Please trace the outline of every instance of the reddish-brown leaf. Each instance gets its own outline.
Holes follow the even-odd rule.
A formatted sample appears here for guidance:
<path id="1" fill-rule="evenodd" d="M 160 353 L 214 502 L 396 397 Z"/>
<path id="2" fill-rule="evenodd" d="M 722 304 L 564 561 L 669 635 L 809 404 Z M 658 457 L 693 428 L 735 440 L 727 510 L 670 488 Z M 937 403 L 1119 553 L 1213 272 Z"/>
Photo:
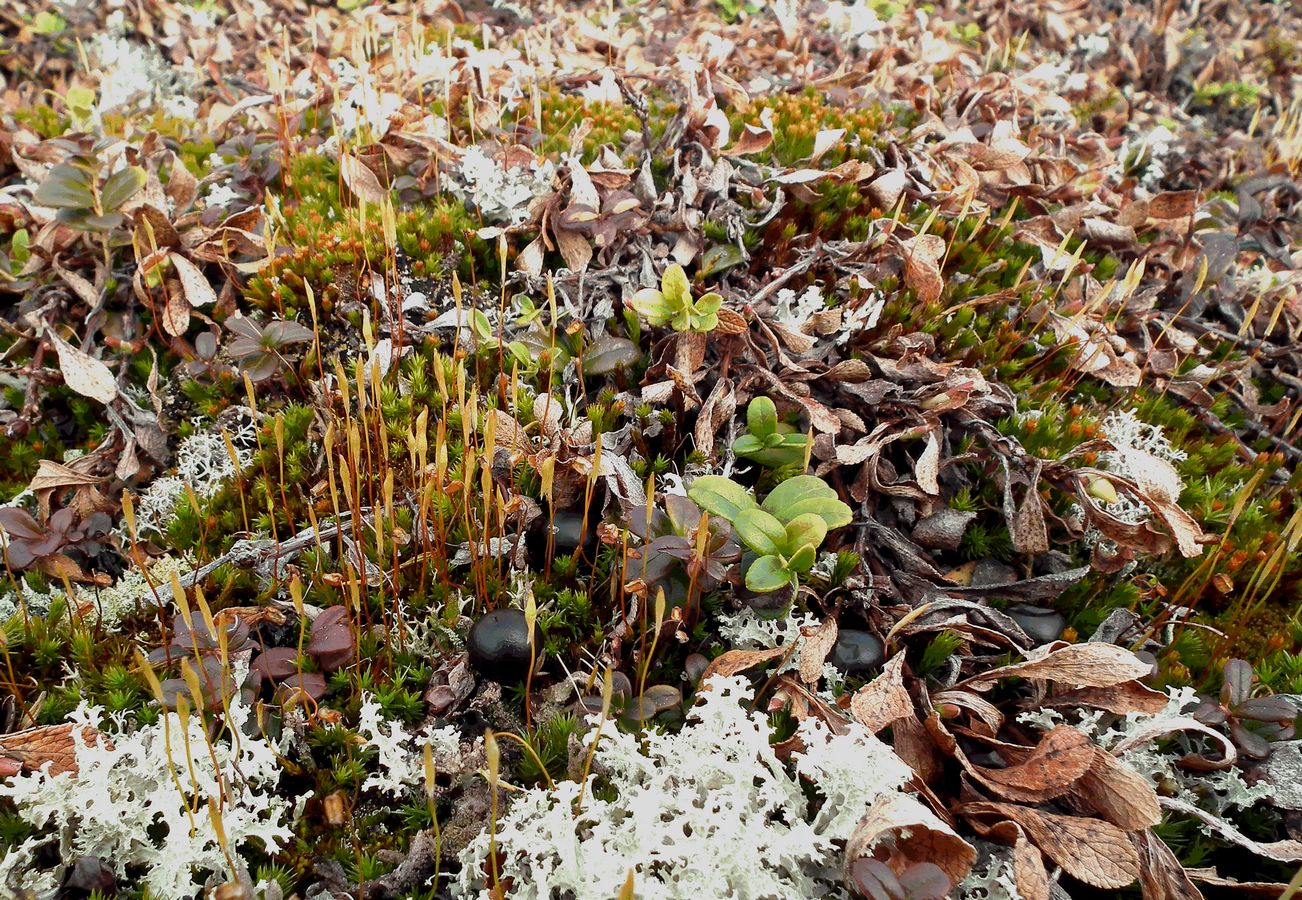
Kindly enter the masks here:
<path id="1" fill-rule="evenodd" d="M 847 841 L 846 858 L 848 863 L 884 843 L 891 848 L 887 863 L 896 874 L 901 874 L 915 863 L 930 862 L 940 867 L 954 884 L 962 881 L 970 871 L 976 857 L 976 849 L 910 794 L 893 793 L 874 804 Z"/>
<path id="2" fill-rule="evenodd" d="M 759 650 L 730 650 L 711 661 L 702 675 L 702 685 L 713 675 L 729 676 L 787 655 L 790 651 L 790 647 L 780 646 L 774 648 Z"/>
<path id="3" fill-rule="evenodd" d="M 1020 825 L 1033 843 L 1066 872 L 1081 881 L 1098 888 L 1120 888 L 1132 884 L 1139 876 L 1139 858 L 1126 833 L 1113 824 L 1101 820 L 1053 814 L 1013 804 L 980 802 L 967 804 L 962 811 L 970 815 L 999 815 Z"/>
<path id="4" fill-rule="evenodd" d="M 998 770 L 971 765 L 971 773 L 993 791 L 1008 799 L 1024 802 L 1042 802 L 1056 798 L 1067 792 L 1090 769 L 1094 759 L 1094 746 L 1084 733 L 1070 726 L 1061 725 L 1049 732 L 1021 763 Z"/>
<path id="5" fill-rule="evenodd" d="M 1140 880 L 1144 900 L 1203 900 L 1202 894 L 1168 846 L 1150 830 L 1146 829 L 1131 834 L 1130 838 L 1137 851 L 1141 866 Z"/>
<path id="6" fill-rule="evenodd" d="M 1087 804 L 1099 815 L 1128 832 L 1155 826 L 1161 819 L 1161 812 L 1156 793 L 1151 782 L 1101 748 L 1093 747 L 1092 765 L 1075 786 L 1074 795 Z"/>
<path id="7" fill-rule="evenodd" d="M 55 775 L 67 772 L 76 773 L 78 769 L 71 723 L 59 725 L 37 727 L 0 736 L 0 756 L 17 763 L 25 770 L 35 771 L 50 762 L 49 774 Z M 90 726 L 82 726 L 81 733 L 83 741 L 88 744 L 103 742 L 106 746 L 111 747 L 106 738 Z"/>
<path id="8" fill-rule="evenodd" d="M 1151 665 L 1120 646 L 1103 643 L 1086 643 L 1066 646 L 1031 658 L 1024 662 L 998 668 L 976 675 L 964 682 L 964 686 L 983 691 L 1001 679 L 1014 676 L 1035 680 L 1054 681 L 1072 685 L 1091 687 L 1107 687 L 1141 678 L 1151 673 Z"/>

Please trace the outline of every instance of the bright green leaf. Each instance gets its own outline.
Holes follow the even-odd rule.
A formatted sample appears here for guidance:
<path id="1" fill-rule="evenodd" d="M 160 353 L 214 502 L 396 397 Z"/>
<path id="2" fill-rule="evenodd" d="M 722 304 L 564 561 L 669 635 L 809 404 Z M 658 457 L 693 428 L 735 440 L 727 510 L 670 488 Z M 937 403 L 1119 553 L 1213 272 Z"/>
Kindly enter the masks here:
<path id="1" fill-rule="evenodd" d="M 788 522 L 805 513 L 815 513 L 821 516 L 829 529 L 840 527 L 849 524 L 852 519 L 852 513 L 849 507 L 839 499 L 834 489 L 814 475 L 798 475 L 782 483 L 770 493 L 761 506 L 783 521 Z"/>
<path id="2" fill-rule="evenodd" d="M 675 310 L 666 300 L 665 295 L 660 291 L 652 288 L 648 288 L 639 291 L 627 301 L 627 305 L 631 306 L 635 312 L 649 323 L 656 326 L 666 325 L 673 318 Z"/>
<path id="3" fill-rule="evenodd" d="M 786 525 L 782 542 L 782 546 L 788 550 L 810 544 L 816 547 L 820 546 L 825 538 L 828 530 L 827 524 L 822 517 L 814 513 L 805 513 L 795 518 Z"/>
<path id="4" fill-rule="evenodd" d="M 747 408 L 747 423 L 750 433 L 760 438 L 764 438 L 777 432 L 777 415 L 775 403 L 767 396 L 757 396 L 751 400 Z"/>
<path id="5" fill-rule="evenodd" d="M 756 508 L 757 504 L 747 489 L 725 477 L 714 475 L 705 475 L 695 479 L 688 491 L 689 497 L 701 508 L 730 522 L 734 522 L 741 510 Z"/>
<path id="6" fill-rule="evenodd" d="M 766 555 L 757 559 L 748 569 L 745 578 L 746 587 L 750 590 L 757 593 L 766 593 L 781 589 L 792 581 L 792 574 L 787 568 L 780 557 L 773 555 Z"/>
<path id="7" fill-rule="evenodd" d="M 790 558 L 787 565 L 788 569 L 794 573 L 804 573 L 810 570 L 816 560 L 816 547 L 811 544 L 805 544 L 797 549 Z"/>
<path id="8" fill-rule="evenodd" d="M 707 316 L 717 313 L 721 307 L 723 300 L 722 296 L 715 292 L 711 292 L 704 295 L 695 301 L 694 305 L 698 315 Z"/>
<path id="9" fill-rule="evenodd" d="M 676 263 L 668 266 L 662 276 L 661 289 L 667 302 L 674 307 L 686 307 L 691 301 L 690 284 L 682 266 Z"/>
<path id="10" fill-rule="evenodd" d="M 785 548 L 787 536 L 782 524 L 772 515 L 758 508 L 742 509 L 733 522 L 734 529 L 744 544 L 760 556 L 782 553 Z"/>
<path id="11" fill-rule="evenodd" d="M 767 444 L 752 434 L 744 434 L 733 442 L 732 447 L 733 452 L 740 456 L 744 456 L 761 451 Z"/>

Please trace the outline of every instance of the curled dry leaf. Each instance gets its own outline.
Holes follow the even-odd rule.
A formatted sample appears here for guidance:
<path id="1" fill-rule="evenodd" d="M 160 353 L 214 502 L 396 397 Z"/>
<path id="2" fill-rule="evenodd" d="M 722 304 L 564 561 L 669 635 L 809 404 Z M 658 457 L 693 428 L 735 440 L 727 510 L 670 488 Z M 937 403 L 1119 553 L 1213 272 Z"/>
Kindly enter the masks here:
<path id="1" fill-rule="evenodd" d="M 725 151 L 728 155 L 736 156 L 757 153 L 766 149 L 773 143 L 774 137 L 772 131 L 766 127 L 746 124 L 733 147 Z"/>
<path id="2" fill-rule="evenodd" d="M 46 335 L 55 348 L 65 382 L 69 388 L 82 395 L 107 405 L 116 399 L 118 392 L 116 380 L 112 372 L 105 363 L 70 345 L 56 334 L 52 328 L 46 328 Z"/>
<path id="3" fill-rule="evenodd" d="M 356 197 L 368 203 L 382 204 L 387 195 L 374 172 L 355 157 L 346 153 L 340 153 L 340 172 L 343 180 Z"/>
<path id="4" fill-rule="evenodd" d="M 1205 769 L 1222 769 L 1231 767 L 1237 759 L 1237 750 L 1229 737 L 1187 716 L 1165 716 L 1138 726 L 1111 749 L 1116 754 L 1120 754 L 1132 748 L 1146 744 L 1158 738 L 1180 731 L 1192 732 L 1205 736 L 1221 747 L 1221 757 L 1217 760 L 1211 760 L 1204 756 L 1186 757 L 1183 762 Z"/>
<path id="5" fill-rule="evenodd" d="M 787 645 L 761 650 L 730 650 L 711 661 L 702 675 L 701 681 L 704 685 L 713 675 L 729 676 L 785 656 L 792 650 Z"/>
<path id="6" fill-rule="evenodd" d="M 1052 893 L 1042 854 L 1028 839 L 1022 827 L 1013 821 L 1005 820 L 987 826 L 976 820 L 970 823 L 981 834 L 1012 849 L 1014 881 L 1018 892 L 1024 900 L 1050 900 Z"/>
<path id="7" fill-rule="evenodd" d="M 912 701 L 903 681 L 904 653 L 897 653 L 884 665 L 881 673 L 851 697 L 850 710 L 854 719 L 875 734 L 900 719 L 913 716 L 914 712 Z"/>
<path id="8" fill-rule="evenodd" d="M 944 286 L 940 271 L 940 261 L 944 256 L 946 248 L 944 239 L 937 235 L 926 234 L 901 242 L 905 255 L 905 283 L 916 292 L 920 300 L 925 303 L 935 302 L 939 298 Z"/>
<path id="9" fill-rule="evenodd" d="M 168 256 L 176 270 L 186 300 L 191 307 L 203 307 L 216 303 L 217 297 L 211 285 L 198 266 L 181 254 L 173 252 Z"/>
<path id="10" fill-rule="evenodd" d="M 978 690 L 985 690 L 1001 679 L 1014 676 L 1034 680 L 1052 681 L 1086 687 L 1108 687 L 1141 678 L 1151 673 L 1151 665 L 1123 647 L 1102 643 L 1085 643 L 1050 649 L 1051 645 L 1033 651 L 1025 662 L 997 668 L 976 675 L 963 682 L 963 686 Z"/>
<path id="11" fill-rule="evenodd" d="M 1064 794 L 1084 775 L 1089 771 L 1094 760 L 1092 743 L 1084 733 L 1070 726 L 1062 725 L 1052 729 L 1022 762 L 998 769 L 970 765 L 969 771 L 985 785 L 1005 798 L 1022 802 L 1036 803 L 1051 800 Z"/>
<path id="12" fill-rule="evenodd" d="M 78 770 L 71 722 L 62 725 L 42 726 L 0 736 L 0 764 L 7 760 L 15 762 L 27 771 L 38 771 L 45 763 L 50 763 L 49 774 L 56 775 L 68 772 L 75 774 Z M 81 733 L 83 741 L 88 744 L 108 740 L 90 726 L 82 726 Z"/>
<path id="13" fill-rule="evenodd" d="M 1067 708 L 1084 706 L 1108 711 L 1118 715 L 1133 713 L 1156 715 L 1165 709 L 1169 701 L 1168 694 L 1148 687 L 1135 680 L 1107 687 L 1090 687 L 1072 691 L 1057 693 L 1043 701 L 1046 706 Z"/>
<path id="14" fill-rule="evenodd" d="M 853 832 L 846 845 L 846 865 L 869 852 L 883 860 L 879 853 L 886 852 L 884 860 L 898 875 L 917 862 L 930 862 L 940 867 L 954 884 L 962 881 L 970 871 L 976 858 L 976 849 L 961 837 L 947 824 L 909 794 L 891 793 L 875 803 Z"/>
<path id="15" fill-rule="evenodd" d="M 1157 796 L 1152 783 L 1103 749 L 1096 746 L 1092 748 L 1092 763 L 1074 787 L 1074 797 L 1088 805 L 1099 815 L 1128 832 L 1152 827 L 1161 821 L 1161 812 Z"/>
<path id="16" fill-rule="evenodd" d="M 1219 875 L 1215 868 L 1200 868 L 1186 869 L 1191 880 L 1212 887 L 1229 889 L 1234 893 L 1221 896 L 1231 896 L 1239 900 L 1250 898 L 1257 900 L 1281 900 L 1289 886 L 1284 883 L 1255 881 L 1251 882 L 1238 880 Z"/>
<path id="17" fill-rule="evenodd" d="M 1100 820 L 1054 814 L 1012 804 L 979 802 L 966 804 L 962 810 L 966 816 L 998 815 L 1014 822 L 1023 828 L 1031 841 L 1066 872 L 1084 883 L 1100 888 L 1122 888 L 1134 882 L 1139 877 L 1139 861 L 1137 852 L 1124 831 L 1111 823 Z"/>
<path id="18" fill-rule="evenodd" d="M 838 634 L 837 621 L 829 615 L 817 626 L 802 630 L 805 639 L 802 644 L 799 653 L 799 674 L 802 681 L 811 685 L 815 684 L 822 678 L 822 667 L 836 642 Z"/>
<path id="19" fill-rule="evenodd" d="M 1149 829 L 1131 833 L 1130 838 L 1137 852 L 1141 867 L 1140 879 L 1144 900 L 1203 900 L 1202 894 L 1169 847 Z"/>
<path id="20" fill-rule="evenodd" d="M 928 494 L 935 496 L 939 494 L 938 476 L 940 457 L 940 448 L 935 429 L 928 432 L 927 442 L 915 465 L 915 477 L 920 487 Z"/>

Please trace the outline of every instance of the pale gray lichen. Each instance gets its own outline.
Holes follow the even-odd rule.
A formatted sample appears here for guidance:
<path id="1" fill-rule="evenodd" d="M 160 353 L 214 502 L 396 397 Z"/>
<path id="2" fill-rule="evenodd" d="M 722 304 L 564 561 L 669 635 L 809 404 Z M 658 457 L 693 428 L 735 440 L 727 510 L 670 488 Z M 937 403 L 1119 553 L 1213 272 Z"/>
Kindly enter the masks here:
<path id="1" fill-rule="evenodd" d="M 68 864 L 80 856 L 101 859 L 123 879 L 137 866 L 144 873 L 136 882 L 156 897 L 187 897 L 197 893 L 196 876 L 229 871 L 225 847 L 235 853 L 252 841 L 274 853 L 292 839 L 291 825 L 301 804 L 276 792 L 282 772 L 278 748 L 241 732 L 253 711 L 235 695 L 229 705 L 227 725 L 237 739 L 210 741 L 200 718 L 167 713 L 156 724 L 128 731 L 123 718 L 83 702 L 68 718 L 73 730 L 77 771 L 50 775 L 46 764 L 41 771 L 21 773 L 0 783 L 0 796 L 12 800 L 22 821 L 42 831 L 20 849 L 18 862 L 0 865 L 1 887 L 11 890 L 51 880 L 50 872 L 40 870 L 38 848 L 57 842 L 59 859 Z M 84 739 L 82 727 L 101 729 L 111 722 L 112 741 Z M 223 833 L 219 833 L 214 819 L 220 819 Z"/>
<path id="2" fill-rule="evenodd" d="M 754 690 L 744 678 L 719 677 L 711 680 L 685 728 L 677 734 L 648 733 L 641 739 L 607 725 L 595 747 L 595 768 L 603 774 L 603 790 L 597 791 L 593 775 L 584 784 L 562 781 L 554 790 L 536 789 L 515 793 L 507 812 L 463 851 L 457 896 L 488 897 L 492 886 L 485 875 L 490 848 L 497 849 L 501 879 L 511 878 L 515 896 L 528 900 L 555 896 L 612 897 L 619 894 L 630 874 L 639 898 L 763 897 L 818 898 L 846 896 L 840 873 L 840 846 L 877 799 L 904 786 L 912 771 L 889 747 L 854 722 L 843 735 L 834 735 L 822 723 L 807 719 L 799 732 L 807 748 L 792 755 L 798 776 L 777 758 L 767 717 L 747 709 Z M 822 798 L 811 816 L 800 775 L 812 781 Z"/>

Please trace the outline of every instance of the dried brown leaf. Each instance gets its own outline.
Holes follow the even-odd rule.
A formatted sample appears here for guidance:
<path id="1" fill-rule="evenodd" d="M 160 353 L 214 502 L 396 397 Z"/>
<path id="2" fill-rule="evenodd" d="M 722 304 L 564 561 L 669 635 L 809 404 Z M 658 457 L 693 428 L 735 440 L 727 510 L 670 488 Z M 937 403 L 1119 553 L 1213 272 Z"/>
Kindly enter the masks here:
<path id="1" fill-rule="evenodd" d="M 353 155 L 346 153 L 340 153 L 340 175 L 350 191 L 362 201 L 379 205 L 386 199 L 387 193 L 373 171 Z"/>
<path id="2" fill-rule="evenodd" d="M 879 675 L 852 695 L 850 702 L 850 710 L 854 719 L 870 731 L 876 733 L 902 718 L 914 716 L 913 703 L 903 681 L 904 653 L 898 653 L 887 661 Z"/>
<path id="3" fill-rule="evenodd" d="M 175 268 L 185 296 L 191 307 L 204 307 L 215 303 L 217 299 L 216 293 L 200 269 L 192 261 L 178 253 L 174 252 L 168 255 Z"/>
<path id="4" fill-rule="evenodd" d="M 46 335 L 55 348 L 65 383 L 75 392 L 108 405 L 117 398 L 118 391 L 115 377 L 105 363 L 70 345 L 57 335 L 54 330 L 46 328 Z"/>
<path id="5" fill-rule="evenodd" d="M 1093 747 L 1092 765 L 1075 786 L 1074 795 L 1087 804 L 1099 815 L 1129 832 L 1147 828 L 1161 822 L 1161 812 L 1156 793 L 1152 783 L 1102 748 Z"/>
<path id="6" fill-rule="evenodd" d="M 1107 687 L 1093 687 L 1057 693 L 1043 701 L 1046 706 L 1076 707 L 1085 706 L 1108 711 L 1120 715 L 1135 713 L 1154 715 L 1163 711 L 1170 701 L 1166 693 L 1148 687 L 1135 680 Z"/>
<path id="7" fill-rule="evenodd" d="M 1150 830 L 1146 829 L 1131 834 L 1130 839 L 1136 850 L 1140 861 L 1140 882 L 1144 900 L 1203 900 L 1203 896 L 1169 847 Z"/>
<path id="8" fill-rule="evenodd" d="M 944 286 L 943 280 L 940 274 L 939 264 L 946 248 L 944 239 L 937 235 L 925 234 L 901 242 L 905 255 L 905 283 L 916 292 L 920 300 L 925 303 L 935 302 L 939 298 Z"/>
<path id="9" fill-rule="evenodd" d="M 1222 839 L 1248 850 L 1260 856 L 1280 862 L 1289 863 L 1302 862 L 1302 841 L 1292 840 L 1282 840 L 1270 842 L 1259 842 L 1247 836 L 1228 821 L 1188 802 L 1176 798 L 1160 797 L 1159 801 L 1162 807 L 1168 810 L 1199 819 Z"/>
<path id="10" fill-rule="evenodd" d="M 1015 676 L 1035 680 L 1053 681 L 1073 685 L 1091 687 L 1106 687 L 1141 678 L 1151 673 L 1151 665 L 1123 647 L 1102 643 L 1087 643 L 1064 646 L 1050 651 L 1051 644 L 1032 652 L 1027 661 L 997 668 L 974 676 L 966 680 L 962 685 L 978 690 L 985 690 L 1001 679 Z"/>
<path id="11" fill-rule="evenodd" d="M 976 858 L 976 849 L 910 794 L 892 793 L 875 803 L 853 832 L 846 845 L 846 865 L 873 849 L 884 845 L 890 848 L 886 863 L 898 874 L 918 862 L 930 862 L 940 867 L 954 884 L 962 881 L 970 871 Z"/>
<path id="12" fill-rule="evenodd" d="M 49 774 L 56 775 L 66 772 L 74 773 L 78 771 L 71 722 L 59 725 L 37 727 L 0 736 L 0 756 L 18 762 L 26 771 L 36 771 L 49 762 Z M 96 730 L 88 726 L 82 726 L 81 733 L 83 741 L 89 745 L 100 741 L 108 742 Z"/>
<path id="13" fill-rule="evenodd" d="M 810 685 L 815 685 L 822 677 L 822 668 L 837 639 L 838 629 L 836 620 L 831 616 L 826 616 L 818 626 L 802 630 L 804 640 L 799 651 L 799 674 L 802 681 Z"/>
<path id="14" fill-rule="evenodd" d="M 781 646 L 762 650 L 730 650 L 711 661 L 701 676 L 702 685 L 713 675 L 729 676 L 785 656 L 790 652 L 790 647 Z"/>
<path id="15" fill-rule="evenodd" d="M 766 149 L 773 143 L 774 137 L 772 131 L 765 127 L 750 124 L 746 124 L 733 147 L 724 152 L 731 156 L 747 155 L 760 152 Z"/>
<path id="16" fill-rule="evenodd" d="M 1010 800 L 1036 803 L 1051 800 L 1069 791 L 1076 782 L 1089 771 L 1093 762 L 1094 746 L 1083 732 L 1070 726 L 1063 725 L 1053 728 L 1022 762 L 998 770 L 972 765 L 968 768 L 972 775 L 993 791 Z"/>
<path id="17" fill-rule="evenodd" d="M 1139 861 L 1137 852 L 1126 833 L 1113 824 L 1099 820 L 1048 813 L 1015 804 L 978 802 L 965 805 L 962 812 L 969 815 L 999 815 L 1020 825 L 1034 844 L 1066 872 L 1081 881 L 1094 887 L 1118 889 L 1129 885 L 1139 877 Z"/>

